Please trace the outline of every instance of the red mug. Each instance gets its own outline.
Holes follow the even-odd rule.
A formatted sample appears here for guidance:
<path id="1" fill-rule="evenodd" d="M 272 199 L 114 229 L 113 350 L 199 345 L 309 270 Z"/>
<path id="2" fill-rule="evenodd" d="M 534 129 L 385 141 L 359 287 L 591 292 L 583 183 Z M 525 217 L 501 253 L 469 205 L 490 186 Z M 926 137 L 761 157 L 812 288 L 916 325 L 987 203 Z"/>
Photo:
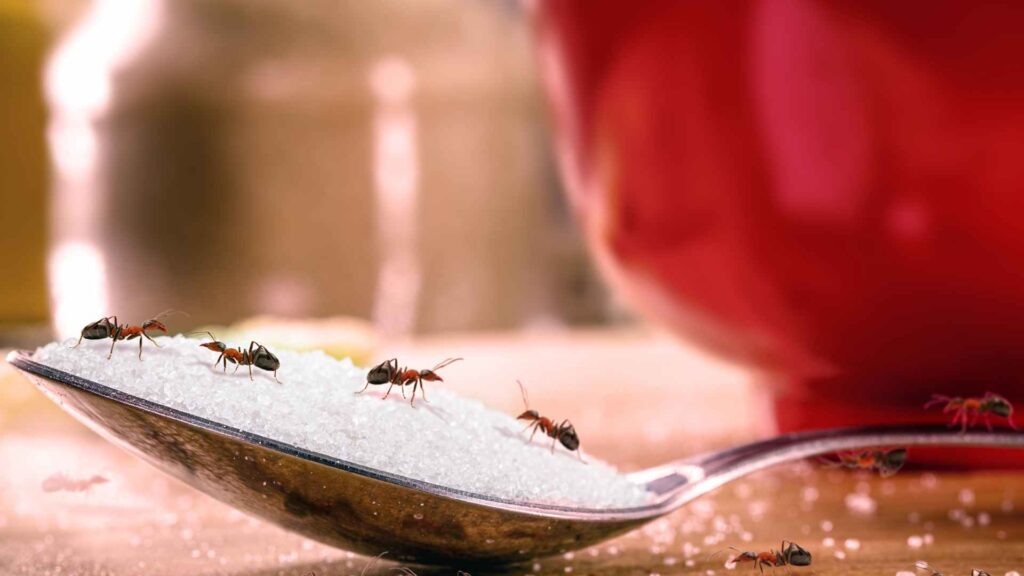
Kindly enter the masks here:
<path id="1" fill-rule="evenodd" d="M 1012 401 L 1024 400 L 1024 38 L 1024 3 L 773 0 L 742 2 L 548 0 L 533 7 L 541 63 L 552 108 L 562 173 L 591 250 L 612 284 L 643 313 L 691 339 L 762 368 L 773 382 L 777 422 L 782 431 L 869 423 L 949 421 L 951 415 L 922 409 L 932 394 L 978 396 L 993 390 Z M 993 452 L 957 454 L 957 462 L 992 464 Z M 999 461 L 1024 460 L 1001 452 Z"/>

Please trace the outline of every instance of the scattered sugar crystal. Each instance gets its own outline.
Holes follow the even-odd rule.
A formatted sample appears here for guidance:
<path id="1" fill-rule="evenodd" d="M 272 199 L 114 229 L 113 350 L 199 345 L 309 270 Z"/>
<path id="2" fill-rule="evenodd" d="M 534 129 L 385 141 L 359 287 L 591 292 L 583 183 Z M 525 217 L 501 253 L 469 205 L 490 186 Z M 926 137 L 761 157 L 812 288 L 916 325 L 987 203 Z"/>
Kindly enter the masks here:
<path id="1" fill-rule="evenodd" d="M 921 485 L 926 488 L 931 489 L 936 487 L 938 483 L 938 477 L 934 474 L 930 473 L 926 473 L 921 475 L 920 480 Z"/>
<path id="2" fill-rule="evenodd" d="M 852 513 L 863 515 L 870 515 L 874 514 L 877 508 L 877 503 L 870 495 L 863 493 L 851 493 L 846 495 L 844 500 L 847 508 Z"/>
<path id="3" fill-rule="evenodd" d="M 1007 513 L 1014 511 L 1014 502 L 1010 499 L 1004 499 L 1001 503 L 1000 510 Z"/>
<path id="4" fill-rule="evenodd" d="M 687 559 L 684 563 L 686 567 L 694 567 L 695 565 L 695 561 L 691 559 Z"/>
<path id="5" fill-rule="evenodd" d="M 930 533 L 926 533 L 928 534 L 924 534 L 923 539 L 924 544 L 929 546 L 933 544 L 934 542 L 934 536 Z"/>
<path id="6" fill-rule="evenodd" d="M 900 571 L 896 572 L 895 576 L 917 576 L 914 572 L 906 571 Z"/>
<path id="7" fill-rule="evenodd" d="M 801 495 L 802 499 L 806 502 L 816 502 L 819 498 L 819 493 L 818 489 L 813 486 L 806 486 L 801 490 Z"/>
<path id="8" fill-rule="evenodd" d="M 1007 535 L 1007 533 L 1003 530 L 998 530 L 996 534 L 997 539 L 1004 540 L 1006 539 Z"/>
<path id="9" fill-rule="evenodd" d="M 840 560 L 844 560 L 846 557 L 846 553 L 842 550 L 835 550 L 834 553 L 834 557 Z"/>
<path id="10" fill-rule="evenodd" d="M 830 537 L 827 537 L 822 540 L 822 545 L 826 547 L 832 547 L 836 544 L 834 538 Z"/>
<path id="11" fill-rule="evenodd" d="M 833 523 L 829 520 L 823 520 L 820 525 L 822 531 L 826 532 L 831 532 L 834 527 Z"/>
<path id="12" fill-rule="evenodd" d="M 959 491 L 958 498 L 959 501 L 966 506 L 972 505 L 975 501 L 975 495 L 974 491 L 969 488 L 964 488 Z"/>
<path id="13" fill-rule="evenodd" d="M 977 517 L 977 523 L 981 526 L 988 526 L 991 522 L 991 516 L 986 512 L 980 512 Z"/>
<path id="14" fill-rule="evenodd" d="M 397 389 L 383 402 L 384 386 L 355 395 L 365 384 L 366 370 L 317 352 L 273 351 L 281 361 L 277 384 L 269 373 L 257 369 L 251 382 L 244 366 L 235 374 L 212 368 L 217 355 L 198 346 L 200 341 L 179 336 L 156 338 L 162 348 L 146 347 L 141 362 L 132 346 L 120 345 L 108 362 L 109 341 L 85 341 L 73 350 L 74 340 L 50 344 L 35 351 L 34 361 L 162 405 L 314 452 L 401 476 L 492 497 L 529 502 L 602 508 L 633 507 L 647 503 L 648 494 L 609 466 L 588 455 L 586 465 L 560 446 L 552 455 L 546 439 L 528 443 L 513 415 L 498 412 L 446 390 L 443 384 L 429 384 L 429 403 L 418 399 L 413 409 Z M 585 446 L 586 430 L 580 430 Z"/>
<path id="15" fill-rule="evenodd" d="M 1005 576 L 1021 576 L 1019 572 L 1015 570 L 1011 571 L 1009 571 L 1005 573 Z"/>
<path id="16" fill-rule="evenodd" d="M 918 523 L 920 520 L 920 513 L 916 512 L 912 512 L 908 514 L 908 521 L 911 523 Z"/>
<path id="17" fill-rule="evenodd" d="M 663 561 L 665 565 L 669 566 L 673 566 L 677 563 L 677 559 L 674 557 L 669 556 L 671 557 L 666 557 Z"/>
<path id="18" fill-rule="evenodd" d="M 908 537 L 907 542 L 908 547 L 913 548 L 920 548 L 923 546 L 924 542 L 922 537 L 918 535 L 912 535 Z"/>
<path id="19" fill-rule="evenodd" d="M 849 538 L 844 541 L 844 545 L 846 549 L 855 551 L 860 549 L 862 543 L 857 539 Z"/>

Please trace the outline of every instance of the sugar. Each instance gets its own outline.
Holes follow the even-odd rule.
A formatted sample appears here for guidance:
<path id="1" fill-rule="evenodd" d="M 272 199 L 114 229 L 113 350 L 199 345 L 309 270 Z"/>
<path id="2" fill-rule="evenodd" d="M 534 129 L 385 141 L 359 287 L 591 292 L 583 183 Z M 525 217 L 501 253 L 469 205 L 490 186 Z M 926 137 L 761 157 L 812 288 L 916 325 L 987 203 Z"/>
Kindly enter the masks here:
<path id="1" fill-rule="evenodd" d="M 217 355 L 198 346 L 200 341 L 179 336 L 156 338 L 161 348 L 147 346 L 140 361 L 136 349 L 123 344 L 108 361 L 109 341 L 85 341 L 76 349 L 69 348 L 75 342 L 52 343 L 36 351 L 33 360 L 158 404 L 304 449 L 396 475 L 495 498 L 552 505 L 572 505 L 593 508 L 623 508 L 646 504 L 649 495 L 608 465 L 584 454 L 585 463 L 559 445 L 552 455 L 548 437 L 529 443 L 514 416 L 489 409 L 480 403 L 445 390 L 443 383 L 430 383 L 428 391 L 429 403 L 418 399 L 412 408 L 396 387 L 387 401 L 380 400 L 386 387 L 372 387 L 363 394 L 354 394 L 366 384 L 366 370 L 317 352 L 273 351 L 281 361 L 277 384 L 269 373 L 255 369 L 253 382 L 244 366 L 235 374 L 211 367 Z"/>

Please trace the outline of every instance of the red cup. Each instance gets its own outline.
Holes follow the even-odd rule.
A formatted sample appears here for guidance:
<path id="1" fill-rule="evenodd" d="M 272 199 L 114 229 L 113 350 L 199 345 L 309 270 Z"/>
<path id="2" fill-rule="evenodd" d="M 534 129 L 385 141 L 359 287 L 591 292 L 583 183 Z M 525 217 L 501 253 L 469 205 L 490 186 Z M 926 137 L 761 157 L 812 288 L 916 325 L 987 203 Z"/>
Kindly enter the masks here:
<path id="1" fill-rule="evenodd" d="M 534 7 L 541 61 L 552 109 L 563 176 L 593 253 L 613 285 L 643 313 L 693 340 L 764 369 L 773 383 L 780 430 L 886 422 L 947 421 L 949 416 L 922 408 L 932 394 L 976 396 L 989 390 L 1024 401 L 1024 33 L 1024 3 L 775 0 L 770 2 L 549 0 Z"/>

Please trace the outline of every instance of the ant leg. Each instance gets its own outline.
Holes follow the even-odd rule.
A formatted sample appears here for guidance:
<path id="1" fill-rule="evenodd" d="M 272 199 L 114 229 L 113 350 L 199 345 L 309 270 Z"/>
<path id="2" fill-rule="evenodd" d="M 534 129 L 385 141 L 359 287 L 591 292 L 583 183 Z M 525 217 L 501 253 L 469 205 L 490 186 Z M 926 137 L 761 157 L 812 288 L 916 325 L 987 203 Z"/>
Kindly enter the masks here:
<path id="1" fill-rule="evenodd" d="M 575 450 L 576 453 L 578 458 L 582 463 L 587 464 L 587 463 L 582 457 L 581 453 L 578 448 L 577 450 Z"/>
<path id="2" fill-rule="evenodd" d="M 535 435 L 539 429 L 539 425 L 540 425 L 539 421 L 532 423 L 533 429 L 533 431 L 530 436 L 529 441 L 531 444 L 533 440 L 535 436 Z"/>
<path id="3" fill-rule="evenodd" d="M 162 347 L 151 337 L 144 331 L 143 330 L 142 334 L 145 338 L 149 340 L 155 346 L 158 348 Z"/>
<path id="4" fill-rule="evenodd" d="M 970 424 L 970 428 L 974 428 L 980 416 L 980 412 L 975 411 L 973 415 Z"/>
<path id="5" fill-rule="evenodd" d="M 363 389 L 354 393 L 355 394 L 360 394 L 366 390 L 370 385 L 370 384 L 371 383 L 367 382 Z"/>
<path id="6" fill-rule="evenodd" d="M 553 455 L 556 446 L 557 440 L 557 438 L 552 438 L 552 442 L 550 451 Z"/>
<path id="7" fill-rule="evenodd" d="M 983 421 L 988 431 L 991 432 L 993 431 L 993 428 L 991 420 L 991 415 L 990 413 L 986 413 L 983 419 Z"/>
<path id="8" fill-rule="evenodd" d="M 110 351 L 108 354 L 108 360 L 112 359 L 112 354 L 117 341 L 117 339 L 116 335 L 112 337 L 112 342 L 111 346 Z"/>
<path id="9" fill-rule="evenodd" d="M 252 363 L 250 363 L 249 365 L 248 363 L 248 368 L 250 379 L 250 381 L 253 381 L 253 374 L 252 367 Z"/>
<path id="10" fill-rule="evenodd" d="M 389 396 L 390 392 L 395 384 L 394 382 L 391 382 L 387 391 L 385 395 L 382 399 L 382 400 L 386 400 Z"/>
<path id="11" fill-rule="evenodd" d="M 421 396 L 424 402 L 429 402 L 426 397 L 425 390 L 425 384 L 420 379 L 420 388 Z"/>
<path id="12" fill-rule="evenodd" d="M 282 384 L 278 379 L 276 375 L 276 370 L 273 371 L 273 376 L 275 381 L 280 384 Z"/>
<path id="13" fill-rule="evenodd" d="M 414 402 L 419 384 L 419 380 L 418 378 L 413 381 L 413 386 L 411 398 L 410 403 L 411 406 L 414 406 Z"/>
<path id="14" fill-rule="evenodd" d="M 72 348 L 76 348 L 80 345 L 82 340 L 84 336 L 84 330 L 83 332 L 80 336 L 79 340 L 77 342 Z"/>
<path id="15" fill-rule="evenodd" d="M 142 358 L 142 352 L 143 340 L 144 339 L 140 338 L 138 339 L 139 343 L 139 351 L 138 356 L 140 361 Z"/>

